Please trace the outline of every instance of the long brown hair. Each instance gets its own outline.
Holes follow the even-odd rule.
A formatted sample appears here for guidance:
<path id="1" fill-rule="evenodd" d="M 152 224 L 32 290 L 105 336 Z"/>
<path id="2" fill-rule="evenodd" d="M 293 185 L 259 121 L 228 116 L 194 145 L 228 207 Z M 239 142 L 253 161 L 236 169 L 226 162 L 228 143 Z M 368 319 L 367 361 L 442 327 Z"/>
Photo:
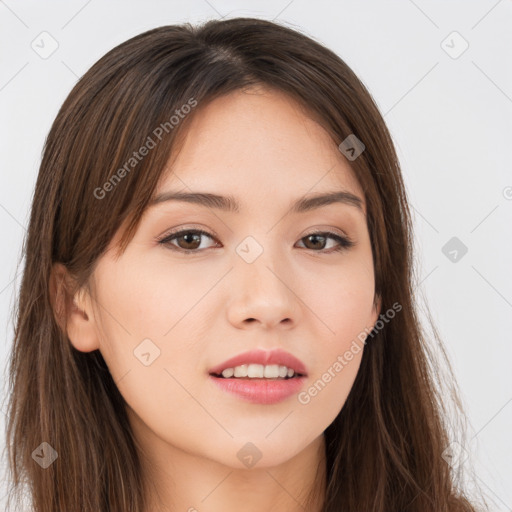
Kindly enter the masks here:
<path id="1" fill-rule="evenodd" d="M 373 252 L 376 296 L 380 297 L 383 312 L 400 303 L 402 311 L 369 338 L 355 383 L 340 413 L 325 431 L 327 479 L 324 512 L 474 511 L 444 454 L 450 443 L 445 401 L 459 406 L 455 385 L 450 385 L 451 395 L 441 397 L 437 380 L 443 378 L 436 359 L 429 349 L 417 313 L 410 214 L 398 159 L 382 116 L 367 89 L 339 56 L 300 32 L 272 22 L 247 18 L 220 20 L 198 25 L 163 26 L 134 37 L 108 52 L 78 81 L 59 111 L 46 140 L 23 250 L 26 259 L 17 304 L 14 342 L 10 360 L 7 445 L 12 485 L 10 500 L 21 497 L 23 484 L 27 485 L 34 512 L 72 511 L 77 512 L 146 512 L 148 495 L 141 476 L 142 464 L 125 410 L 125 403 L 99 351 L 83 353 L 72 348 L 61 320 L 65 314 L 55 297 L 63 291 L 67 298 L 88 284 L 96 263 L 121 225 L 127 226 L 118 248 L 121 255 L 134 234 L 168 160 L 193 116 L 209 101 L 239 89 L 259 84 L 285 92 L 302 105 L 330 134 L 337 145 L 353 134 L 366 146 L 359 157 L 349 162 L 365 193 L 368 226 Z M 59 262 L 74 279 L 61 283 L 52 270 Z M 54 449 L 58 459 L 43 468 L 36 456 L 51 458 Z M 142 145 L 148 148 L 144 157 L 131 160 Z"/>

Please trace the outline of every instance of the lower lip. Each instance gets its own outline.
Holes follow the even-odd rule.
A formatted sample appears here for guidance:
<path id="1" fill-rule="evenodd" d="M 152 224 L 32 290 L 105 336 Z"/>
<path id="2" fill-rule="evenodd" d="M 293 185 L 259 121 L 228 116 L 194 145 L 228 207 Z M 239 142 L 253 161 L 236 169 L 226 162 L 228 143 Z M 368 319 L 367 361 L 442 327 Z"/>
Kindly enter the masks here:
<path id="1" fill-rule="evenodd" d="M 272 404 L 280 402 L 299 392 L 305 380 L 305 376 L 286 379 L 278 379 L 274 380 L 268 379 L 262 379 L 221 378 L 210 375 L 210 377 L 221 390 L 232 393 L 249 402 L 260 404 Z"/>

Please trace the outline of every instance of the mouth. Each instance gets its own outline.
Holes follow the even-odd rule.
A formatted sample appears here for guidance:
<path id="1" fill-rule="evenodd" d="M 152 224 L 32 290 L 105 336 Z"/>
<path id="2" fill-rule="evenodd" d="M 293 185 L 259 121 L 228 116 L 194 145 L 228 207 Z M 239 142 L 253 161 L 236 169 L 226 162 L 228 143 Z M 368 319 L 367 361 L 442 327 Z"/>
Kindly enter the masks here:
<path id="1" fill-rule="evenodd" d="M 229 359 L 209 370 L 209 377 L 218 389 L 242 400 L 256 404 L 276 404 L 290 398 L 301 390 L 305 384 L 307 373 L 306 367 L 302 361 L 287 351 L 278 348 L 271 351 L 266 351 L 258 349 L 243 353 Z"/>
<path id="2" fill-rule="evenodd" d="M 262 365 L 252 364 L 250 365 L 241 365 L 234 368 L 227 368 L 220 372 L 210 372 L 209 375 L 216 378 L 223 379 L 251 381 L 275 381 L 297 379 L 307 375 L 296 371 L 285 366 L 273 365 L 264 366 Z"/>
<path id="3" fill-rule="evenodd" d="M 221 379 L 236 379 L 255 380 L 259 379 L 278 380 L 288 380 L 294 378 L 298 378 L 307 376 L 307 371 L 305 365 L 296 357 L 288 352 L 281 349 L 275 349 L 271 351 L 267 351 L 256 349 L 235 356 L 214 367 L 209 369 L 209 375 Z"/>

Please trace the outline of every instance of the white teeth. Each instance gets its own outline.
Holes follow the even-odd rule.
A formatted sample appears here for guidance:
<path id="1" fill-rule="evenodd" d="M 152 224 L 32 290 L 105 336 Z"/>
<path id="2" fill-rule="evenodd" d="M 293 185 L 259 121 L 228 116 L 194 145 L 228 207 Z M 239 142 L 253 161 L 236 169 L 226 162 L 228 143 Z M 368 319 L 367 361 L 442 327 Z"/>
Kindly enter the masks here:
<path id="1" fill-rule="evenodd" d="M 232 377 L 234 374 L 234 369 L 232 368 L 228 368 L 224 370 L 223 369 L 222 375 L 223 377 L 228 378 Z"/>
<path id="2" fill-rule="evenodd" d="M 264 367 L 263 377 L 267 378 L 275 378 L 279 377 L 279 365 L 268 365 Z"/>
<path id="3" fill-rule="evenodd" d="M 257 364 L 249 364 L 248 367 L 247 372 L 247 376 L 251 378 L 263 378 L 264 374 L 265 367 L 261 365 Z"/>
<path id="4" fill-rule="evenodd" d="M 293 377 L 295 373 L 294 370 L 281 365 L 270 365 L 250 364 L 248 365 L 240 365 L 233 368 L 227 368 L 222 371 L 222 376 L 225 378 L 238 377 L 245 378 L 243 377 L 254 378 L 278 378 Z"/>
<path id="5" fill-rule="evenodd" d="M 241 366 L 236 366 L 234 369 L 234 376 L 237 377 L 247 377 L 248 375 L 247 365 L 239 365 Z"/>

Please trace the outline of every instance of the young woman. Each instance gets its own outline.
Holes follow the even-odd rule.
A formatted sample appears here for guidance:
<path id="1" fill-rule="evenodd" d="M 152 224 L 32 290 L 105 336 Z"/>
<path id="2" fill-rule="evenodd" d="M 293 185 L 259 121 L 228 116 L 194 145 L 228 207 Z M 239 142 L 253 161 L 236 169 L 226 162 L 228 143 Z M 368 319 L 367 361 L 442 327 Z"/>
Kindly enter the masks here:
<path id="1" fill-rule="evenodd" d="M 452 512 L 476 510 L 458 483 L 448 425 L 446 402 L 458 404 L 456 396 L 440 396 L 441 369 L 428 350 L 415 308 L 410 215 L 397 157 L 387 128 L 371 96 L 349 67 L 334 53 L 297 31 L 267 21 L 239 18 L 203 24 L 160 27 L 133 38 L 110 51 L 81 78 L 64 103 L 48 135 L 33 199 L 10 370 L 8 448 L 13 484 L 10 503 L 16 501 L 27 483 L 32 509 L 38 512 L 274 511 L 351 512 Z"/>

